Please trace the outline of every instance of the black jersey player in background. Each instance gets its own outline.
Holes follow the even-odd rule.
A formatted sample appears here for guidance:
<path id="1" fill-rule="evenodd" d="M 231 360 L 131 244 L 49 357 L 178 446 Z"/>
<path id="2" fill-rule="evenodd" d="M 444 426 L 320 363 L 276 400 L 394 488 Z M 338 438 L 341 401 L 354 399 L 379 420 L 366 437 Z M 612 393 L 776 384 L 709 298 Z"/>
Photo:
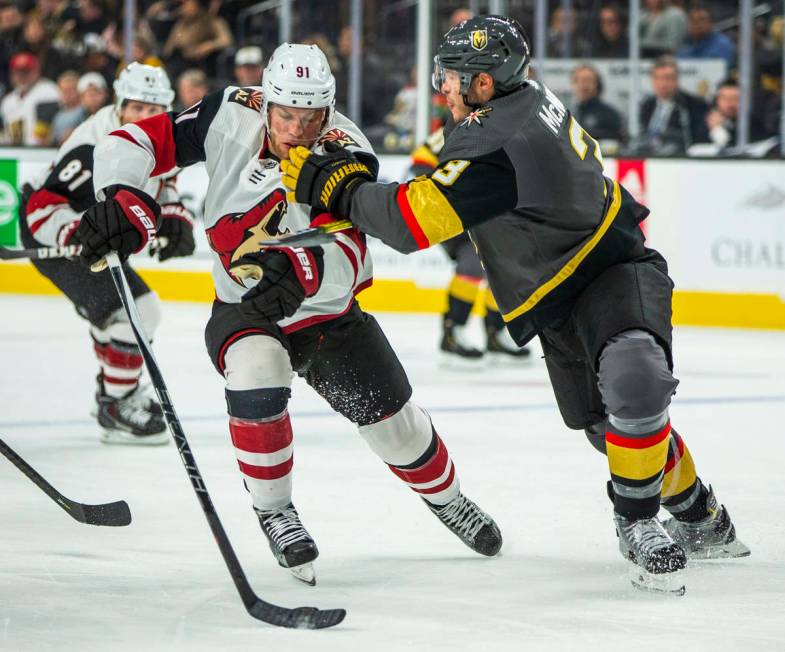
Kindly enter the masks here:
<path id="1" fill-rule="evenodd" d="M 616 529 L 622 555 L 631 561 L 631 580 L 645 588 L 683 593 L 680 571 L 689 558 L 745 556 L 750 550 L 738 540 L 726 508 L 718 505 L 713 490 L 699 478 L 683 438 L 671 427 L 668 409 L 678 381 L 673 377 L 671 306 L 673 285 L 662 255 L 646 247 L 638 224 L 649 214 L 623 187 L 604 176 L 599 146 L 546 87 L 526 78 L 530 55 L 527 37 L 518 22 L 498 15 L 466 20 L 445 34 L 435 59 L 434 86 L 444 94 L 457 125 L 447 137 L 435 172 L 402 184 L 374 184 L 344 150 L 320 157 L 296 148 L 283 163 L 285 182 L 297 199 L 351 220 L 356 227 L 404 253 L 436 245 L 468 229 L 478 249 L 490 285 L 511 335 L 520 346 L 539 335 L 559 409 L 568 428 L 583 429 L 593 445 L 607 455 Z M 657 517 L 661 505 L 673 516 L 662 523 Z"/>
<path id="2" fill-rule="evenodd" d="M 447 356 L 474 360 L 482 358 L 486 352 L 492 355 L 498 354 L 507 358 L 525 359 L 531 354 L 527 347 L 518 347 L 505 329 L 503 319 L 490 289 L 482 286 L 485 282 L 485 274 L 476 251 L 467 233 L 463 232 L 440 244 L 455 265 L 455 270 L 447 289 L 447 308 L 442 317 L 442 334 L 440 348 Z M 434 132 L 419 146 L 412 153 L 411 173 L 415 175 L 429 174 L 438 166 L 438 155 L 444 144 L 444 127 Z M 473 307 L 481 293 L 485 311 L 483 320 L 487 346 L 484 351 L 475 347 L 466 336 L 466 327 Z"/>
<path id="3" fill-rule="evenodd" d="M 174 92 L 163 69 L 133 62 L 122 71 L 114 86 L 116 98 L 114 104 L 103 108 L 76 128 L 60 148 L 55 159 L 43 178 L 28 187 L 23 200 L 24 207 L 20 227 L 21 241 L 28 247 L 79 245 L 77 231 L 84 211 L 95 203 L 93 153 L 97 143 L 120 126 L 168 110 L 174 98 Z M 127 318 L 108 271 L 92 274 L 73 259 L 33 260 L 35 267 L 71 300 L 80 316 L 90 322 L 90 332 L 100 367 L 97 382 L 95 414 L 101 429 L 101 440 L 105 443 L 132 444 L 166 444 L 169 439 L 160 406 L 139 387 L 143 361 Z M 176 171 L 150 179 L 144 190 L 159 201 L 162 224 L 159 235 L 167 244 L 156 249 L 159 260 L 188 255 L 194 252 L 193 223 L 191 215 L 181 202 L 176 187 Z M 125 270 L 148 334 L 152 336 L 160 319 L 159 301 L 156 295 L 129 265 L 125 263 Z"/>

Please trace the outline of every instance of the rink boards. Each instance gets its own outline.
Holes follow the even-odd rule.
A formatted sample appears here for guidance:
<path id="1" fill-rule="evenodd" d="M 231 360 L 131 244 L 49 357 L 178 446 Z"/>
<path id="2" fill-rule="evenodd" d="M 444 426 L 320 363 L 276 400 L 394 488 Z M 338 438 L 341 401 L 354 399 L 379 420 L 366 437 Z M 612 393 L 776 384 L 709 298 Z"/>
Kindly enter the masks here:
<path id="1" fill-rule="evenodd" d="M 676 288 L 674 299 L 674 322 L 683 325 L 785 328 L 785 180 L 782 161 L 732 160 L 650 159 L 646 160 L 606 159 L 606 173 L 620 181 L 652 210 L 644 225 L 648 245 L 661 251 L 668 260 Z M 369 310 L 412 312 L 441 312 L 445 306 L 445 288 L 452 272 L 452 264 L 439 247 L 404 257 L 376 241 L 370 243 L 375 265 L 375 284 L 360 295 L 360 302 Z M 137 256 L 135 266 L 165 300 L 208 301 L 214 297 L 209 271 L 211 265 L 205 237 L 200 230 L 196 256 L 159 265 L 144 255 Z M 42 171 L 54 157 L 54 150 L 0 149 L 0 238 L 9 234 L 16 208 L 12 190 Z M 57 291 L 27 263 L 0 264 L 0 292 L 50 294 Z M 199 215 L 207 183 L 203 165 L 183 170 L 179 184 L 189 206 Z M 381 177 L 388 182 L 406 178 L 409 159 L 404 156 L 381 156 Z"/>

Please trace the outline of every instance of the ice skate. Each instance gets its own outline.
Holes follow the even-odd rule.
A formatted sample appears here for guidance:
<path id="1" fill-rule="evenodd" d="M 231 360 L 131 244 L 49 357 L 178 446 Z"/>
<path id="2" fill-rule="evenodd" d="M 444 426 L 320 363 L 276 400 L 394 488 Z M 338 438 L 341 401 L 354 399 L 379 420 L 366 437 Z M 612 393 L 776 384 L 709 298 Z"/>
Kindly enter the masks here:
<path id="1" fill-rule="evenodd" d="M 649 591 L 684 596 L 685 588 L 681 572 L 686 566 L 686 556 L 684 550 L 668 534 L 656 517 L 634 520 L 629 520 L 617 514 L 614 514 L 620 552 L 629 564 L 628 572 L 631 583 L 638 588 Z"/>
<path id="2" fill-rule="evenodd" d="M 99 376 L 99 388 L 96 394 L 97 408 L 97 419 L 102 429 L 101 442 L 111 444 L 148 445 L 162 445 L 168 443 L 169 439 L 167 428 L 160 405 L 143 392 L 140 385 L 121 398 L 112 397 L 105 393 Z"/>
<path id="3" fill-rule="evenodd" d="M 305 529 L 293 504 L 289 503 L 286 507 L 270 510 L 261 510 L 254 508 L 259 518 L 261 527 L 268 540 L 271 549 L 280 566 L 289 569 L 295 578 L 312 586 L 316 584 L 315 574 L 312 563 L 318 556 L 318 550 L 314 541 Z"/>
<path id="4" fill-rule="evenodd" d="M 502 545 L 502 536 L 498 527 L 491 517 L 482 510 L 472 501 L 459 492 L 457 497 L 443 506 L 434 505 L 425 500 L 429 508 L 439 519 L 442 523 L 469 547 L 482 555 L 493 556 L 498 553 Z"/>
<path id="5" fill-rule="evenodd" d="M 708 514 L 705 518 L 695 522 L 683 522 L 672 517 L 663 522 L 664 528 L 676 543 L 682 546 L 688 558 L 697 560 L 744 557 L 751 554 L 750 549 L 737 538 L 734 526 L 724 505 L 718 505 L 713 489 L 709 486 L 709 493 L 707 497 L 707 508 Z"/>
<path id="6" fill-rule="evenodd" d="M 464 368 L 477 369 L 476 365 L 483 357 L 484 353 L 470 342 L 466 336 L 465 326 L 457 326 L 445 321 L 443 335 L 440 345 L 440 360 L 445 366 L 455 368 Z"/>
<path id="7" fill-rule="evenodd" d="M 497 329 L 488 328 L 486 332 L 487 338 L 487 342 L 486 349 L 488 354 L 494 354 L 494 359 L 526 360 L 530 358 L 531 354 L 530 350 L 525 347 L 519 347 L 514 341 L 506 329 L 507 328 Z"/>

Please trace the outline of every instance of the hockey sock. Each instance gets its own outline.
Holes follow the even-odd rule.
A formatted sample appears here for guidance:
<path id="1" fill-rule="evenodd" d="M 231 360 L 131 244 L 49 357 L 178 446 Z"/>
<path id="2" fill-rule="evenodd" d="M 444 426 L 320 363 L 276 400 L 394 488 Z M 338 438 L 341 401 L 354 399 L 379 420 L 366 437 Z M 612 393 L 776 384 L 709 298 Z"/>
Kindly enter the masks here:
<path id="1" fill-rule="evenodd" d="M 624 517 L 633 520 L 654 517 L 659 510 L 664 471 L 668 456 L 671 428 L 666 413 L 651 419 L 621 420 L 610 416 L 606 424 L 606 448 L 613 487 L 615 512 Z"/>
<path id="2" fill-rule="evenodd" d="M 454 466 L 447 449 L 440 437 L 433 431 L 432 440 L 428 448 L 417 460 L 407 465 L 397 465 L 387 464 L 393 473 L 406 482 L 412 490 L 419 494 L 427 501 L 432 504 L 441 506 L 447 504 L 459 494 L 459 482 Z"/>
<path id="3" fill-rule="evenodd" d="M 454 326 L 461 326 L 467 323 L 472 308 L 480 289 L 481 279 L 459 275 L 455 275 L 452 280 L 448 288 L 448 309 L 444 316 L 445 323 Z"/>
<path id="4" fill-rule="evenodd" d="M 708 496 L 708 491 L 697 476 L 691 455 L 683 440 L 675 430 L 671 430 L 668 454 L 663 482 L 661 501 L 663 507 L 679 520 L 688 522 L 700 520 L 706 517 L 707 513 L 706 500 Z"/>
<path id="5" fill-rule="evenodd" d="M 502 330 L 504 327 L 504 321 L 492 293 L 489 288 L 485 288 L 485 301 L 486 313 L 484 321 L 486 330 L 487 332 L 492 333 Z"/>
<path id="6" fill-rule="evenodd" d="M 111 397 L 118 398 L 125 396 L 137 387 L 143 366 L 143 360 L 139 347 L 133 344 L 113 340 L 103 343 L 94 338 L 94 349 L 99 361 L 104 392 Z"/>
<path id="7" fill-rule="evenodd" d="M 251 494 L 254 507 L 263 510 L 275 509 L 287 505 L 291 500 L 293 457 L 293 435 L 288 412 L 284 412 L 278 416 L 265 419 L 248 419 L 230 416 L 229 426 L 236 457 L 247 488 Z"/>

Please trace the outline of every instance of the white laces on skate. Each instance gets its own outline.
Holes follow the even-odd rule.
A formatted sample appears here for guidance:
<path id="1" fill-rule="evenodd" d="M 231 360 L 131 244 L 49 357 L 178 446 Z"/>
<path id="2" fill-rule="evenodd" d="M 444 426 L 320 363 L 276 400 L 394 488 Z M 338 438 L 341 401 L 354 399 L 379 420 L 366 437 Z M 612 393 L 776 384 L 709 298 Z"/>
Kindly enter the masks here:
<path id="1" fill-rule="evenodd" d="M 461 493 L 456 498 L 436 512 L 442 522 L 465 538 L 472 541 L 482 527 L 491 523 L 491 518 L 476 505 Z"/>
<path id="2" fill-rule="evenodd" d="M 136 400 L 131 395 L 118 401 L 117 407 L 119 416 L 125 421 L 134 425 L 140 428 L 144 428 L 148 423 L 152 417 L 146 405 Z"/>
<path id="3" fill-rule="evenodd" d="M 674 542 L 658 520 L 653 518 L 630 521 L 623 519 L 619 519 L 619 525 L 631 547 L 640 552 L 645 558 L 649 558 L 656 552 L 674 544 Z"/>
<path id="4" fill-rule="evenodd" d="M 305 540 L 310 541 L 311 537 L 304 528 L 294 507 L 289 506 L 276 510 L 267 511 L 259 510 L 259 513 L 262 515 L 264 526 L 267 531 L 269 536 L 278 548 L 283 549 L 296 542 Z"/>

